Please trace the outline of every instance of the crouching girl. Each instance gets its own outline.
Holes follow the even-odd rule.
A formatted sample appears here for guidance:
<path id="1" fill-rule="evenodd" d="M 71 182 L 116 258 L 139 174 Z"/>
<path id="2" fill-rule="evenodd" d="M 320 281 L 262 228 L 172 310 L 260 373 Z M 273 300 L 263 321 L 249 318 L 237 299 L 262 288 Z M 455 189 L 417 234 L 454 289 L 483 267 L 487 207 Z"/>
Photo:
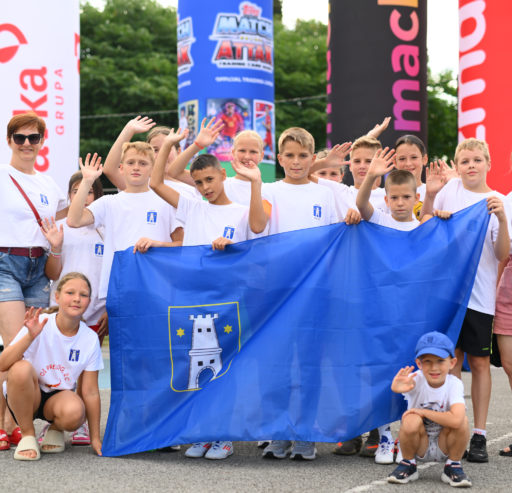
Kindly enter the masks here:
<path id="1" fill-rule="evenodd" d="M 21 429 L 22 438 L 15 451 L 14 458 L 18 460 L 38 460 L 40 456 L 39 446 L 35 437 L 34 418 L 44 419 L 51 423 L 41 443 L 41 453 L 62 453 L 65 447 L 64 432 L 76 430 L 87 418 L 90 427 L 91 445 L 96 454 L 101 455 L 100 426 L 100 399 L 98 385 L 98 371 L 104 367 L 98 337 L 81 319 L 90 302 L 91 286 L 84 274 L 73 272 L 64 276 L 59 282 L 55 296 L 58 306 L 58 312 L 50 314 L 41 314 L 41 309 L 30 308 L 25 315 L 24 325 L 10 344 L 0 356 L 0 371 L 9 371 L 3 390 L 9 409 Z M 83 373 L 82 394 L 83 400 L 74 391 L 77 381 Z"/>

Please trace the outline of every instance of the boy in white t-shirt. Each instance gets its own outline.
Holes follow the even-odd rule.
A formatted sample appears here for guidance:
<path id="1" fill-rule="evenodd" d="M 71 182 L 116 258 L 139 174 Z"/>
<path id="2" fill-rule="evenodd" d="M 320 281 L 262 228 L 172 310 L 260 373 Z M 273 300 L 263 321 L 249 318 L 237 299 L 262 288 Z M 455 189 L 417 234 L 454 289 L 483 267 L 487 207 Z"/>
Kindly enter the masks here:
<path id="1" fill-rule="evenodd" d="M 431 213 L 432 208 L 440 208 L 454 212 L 461 210 L 485 199 L 491 216 L 467 310 L 456 347 L 457 363 L 452 373 L 460 377 L 464 355 L 467 354 L 472 377 L 471 393 L 474 416 L 474 427 L 467 460 L 474 462 L 488 462 L 486 446 L 486 424 L 492 384 L 490 369 L 490 352 L 493 322 L 495 311 L 496 285 L 499 261 L 505 260 L 509 254 L 510 244 L 508 222 L 502 195 L 489 187 L 486 182 L 486 177 L 491 165 L 488 146 L 484 141 L 473 139 L 466 139 L 457 146 L 455 153 L 455 165 L 460 177 L 451 180 L 445 185 L 446 179 L 440 170 L 435 168 L 427 174 L 427 190 L 421 214 Z"/>
<path id="2" fill-rule="evenodd" d="M 413 373 L 414 367 L 410 366 L 401 369 L 394 377 L 391 388 L 393 392 L 402 393 L 407 401 L 408 409 L 403 415 L 399 434 L 403 458 L 398 466 L 388 477 L 388 482 L 402 484 L 418 479 L 416 460 L 427 461 L 446 461 L 441 480 L 455 487 L 471 487 L 471 482 L 464 472 L 460 462 L 469 438 L 469 429 L 465 406 L 463 385 L 461 380 L 449 373 L 454 367 L 457 361 L 453 344 L 447 336 L 439 332 L 429 332 L 419 339 L 416 346 L 416 364 L 420 370 Z"/>
<path id="3" fill-rule="evenodd" d="M 180 134 L 171 133 L 165 137 L 151 175 L 150 186 L 158 195 L 177 209 L 177 218 L 185 224 L 184 246 L 189 246 L 211 244 L 214 250 L 224 250 L 227 245 L 249 239 L 251 233 L 260 233 L 265 228 L 266 220 L 261 201 L 255 208 L 251 202 L 250 207 L 232 202 L 226 194 L 223 185 L 226 178 L 226 173 L 215 156 L 208 154 L 202 154 L 196 157 L 190 166 L 190 175 L 197 189 L 206 200 L 197 200 L 182 194 L 173 188 L 173 182 L 164 183 L 164 169 L 170 149 L 187 136 L 188 131 L 186 130 Z M 190 160 L 200 150 L 213 144 L 217 138 L 223 125 L 222 121 L 217 121 L 213 118 L 206 124 L 204 119 L 201 125 L 201 129 L 194 142 L 177 157 L 170 167 L 171 172 L 176 176 L 181 174 Z M 196 442 L 186 451 L 185 456 L 193 458 L 224 459 L 233 454 L 232 441 L 219 440 L 212 442 Z M 251 183 L 251 188 L 261 190 L 261 177 L 256 165 L 253 170 L 259 175 L 259 180 L 255 179 Z"/>
<path id="4" fill-rule="evenodd" d="M 120 169 L 126 184 L 125 190 L 115 195 L 104 196 L 95 201 L 89 207 L 84 207 L 91 185 L 102 174 L 101 159 L 95 154 L 91 161 L 88 153 L 84 164 L 80 163 L 83 178 L 69 208 L 67 222 L 70 227 L 82 227 L 92 224 L 96 227 L 103 226 L 105 230 L 105 243 L 101 277 L 98 294 L 100 298 L 106 298 L 114 252 L 125 249 L 134 244 L 134 251 L 146 252 L 150 247 L 176 246 L 181 244 L 183 231 L 181 223 L 176 220 L 176 211 L 152 192 L 148 184 L 155 155 L 150 145 L 144 142 L 124 143 Z"/>
<path id="5" fill-rule="evenodd" d="M 321 185 L 330 188 L 334 194 L 338 216 L 340 220 L 343 220 L 350 209 L 356 209 L 356 199 L 358 191 L 363 182 L 375 153 L 382 148 L 381 144 L 376 138 L 366 135 L 357 139 L 352 145 L 350 152 L 350 159 L 349 168 L 352 174 L 354 182 L 354 186 L 349 186 L 329 180 L 312 178 Z M 370 199 L 373 206 L 377 209 L 385 209 L 385 193 L 384 189 L 379 187 L 381 181 L 381 177 L 376 177 L 372 185 Z"/>

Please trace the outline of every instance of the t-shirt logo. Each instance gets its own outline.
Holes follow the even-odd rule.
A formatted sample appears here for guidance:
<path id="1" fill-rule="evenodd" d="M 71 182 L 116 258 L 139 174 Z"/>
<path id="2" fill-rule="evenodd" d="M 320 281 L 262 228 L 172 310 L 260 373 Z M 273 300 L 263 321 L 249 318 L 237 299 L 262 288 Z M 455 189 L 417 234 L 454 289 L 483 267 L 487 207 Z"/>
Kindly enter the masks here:
<path id="1" fill-rule="evenodd" d="M 147 214 L 147 223 L 150 224 L 156 224 L 157 220 L 157 212 L 155 211 L 148 211 Z"/>
<path id="2" fill-rule="evenodd" d="M 79 360 L 80 350 L 70 349 L 69 360 L 70 361 L 78 362 Z"/>
<path id="3" fill-rule="evenodd" d="M 96 243 L 95 246 L 94 252 L 96 256 L 100 257 L 103 256 L 104 252 L 104 245 L 101 243 Z"/>
<path id="4" fill-rule="evenodd" d="M 314 218 L 320 219 L 322 216 L 322 207 L 319 205 L 314 205 L 313 208 L 313 214 Z"/>
<path id="5" fill-rule="evenodd" d="M 45 205 L 49 205 L 48 197 L 45 195 L 41 193 L 40 194 L 41 204 Z"/>
<path id="6" fill-rule="evenodd" d="M 233 239 L 235 230 L 235 228 L 233 227 L 226 226 L 224 230 L 223 237 L 227 238 L 228 239 Z"/>

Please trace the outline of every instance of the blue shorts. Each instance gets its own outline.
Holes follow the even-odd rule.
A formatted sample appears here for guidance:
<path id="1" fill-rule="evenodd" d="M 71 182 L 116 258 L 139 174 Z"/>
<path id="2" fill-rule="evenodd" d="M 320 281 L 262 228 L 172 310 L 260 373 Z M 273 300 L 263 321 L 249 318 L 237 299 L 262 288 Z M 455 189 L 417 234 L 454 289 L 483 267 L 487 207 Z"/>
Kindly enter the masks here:
<path id="1" fill-rule="evenodd" d="M 49 303 L 50 289 L 50 282 L 44 272 L 47 258 L 47 254 L 37 258 L 32 258 L 0 252 L 0 302 L 15 301 L 23 301 L 26 306 L 43 307 L 48 307 Z"/>

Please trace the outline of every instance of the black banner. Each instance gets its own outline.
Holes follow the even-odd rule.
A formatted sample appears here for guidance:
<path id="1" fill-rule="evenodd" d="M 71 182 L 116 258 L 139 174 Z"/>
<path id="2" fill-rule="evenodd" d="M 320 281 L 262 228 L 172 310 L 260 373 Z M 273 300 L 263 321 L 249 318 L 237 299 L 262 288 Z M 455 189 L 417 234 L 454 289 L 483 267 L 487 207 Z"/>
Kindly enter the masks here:
<path id="1" fill-rule="evenodd" d="M 329 146 L 356 138 L 364 134 L 386 116 L 392 116 L 392 122 L 381 138 L 383 144 L 392 146 L 398 137 L 405 134 L 414 134 L 427 143 L 427 55 L 426 50 L 427 0 L 330 0 L 327 83 L 328 107 L 327 141 Z"/>

